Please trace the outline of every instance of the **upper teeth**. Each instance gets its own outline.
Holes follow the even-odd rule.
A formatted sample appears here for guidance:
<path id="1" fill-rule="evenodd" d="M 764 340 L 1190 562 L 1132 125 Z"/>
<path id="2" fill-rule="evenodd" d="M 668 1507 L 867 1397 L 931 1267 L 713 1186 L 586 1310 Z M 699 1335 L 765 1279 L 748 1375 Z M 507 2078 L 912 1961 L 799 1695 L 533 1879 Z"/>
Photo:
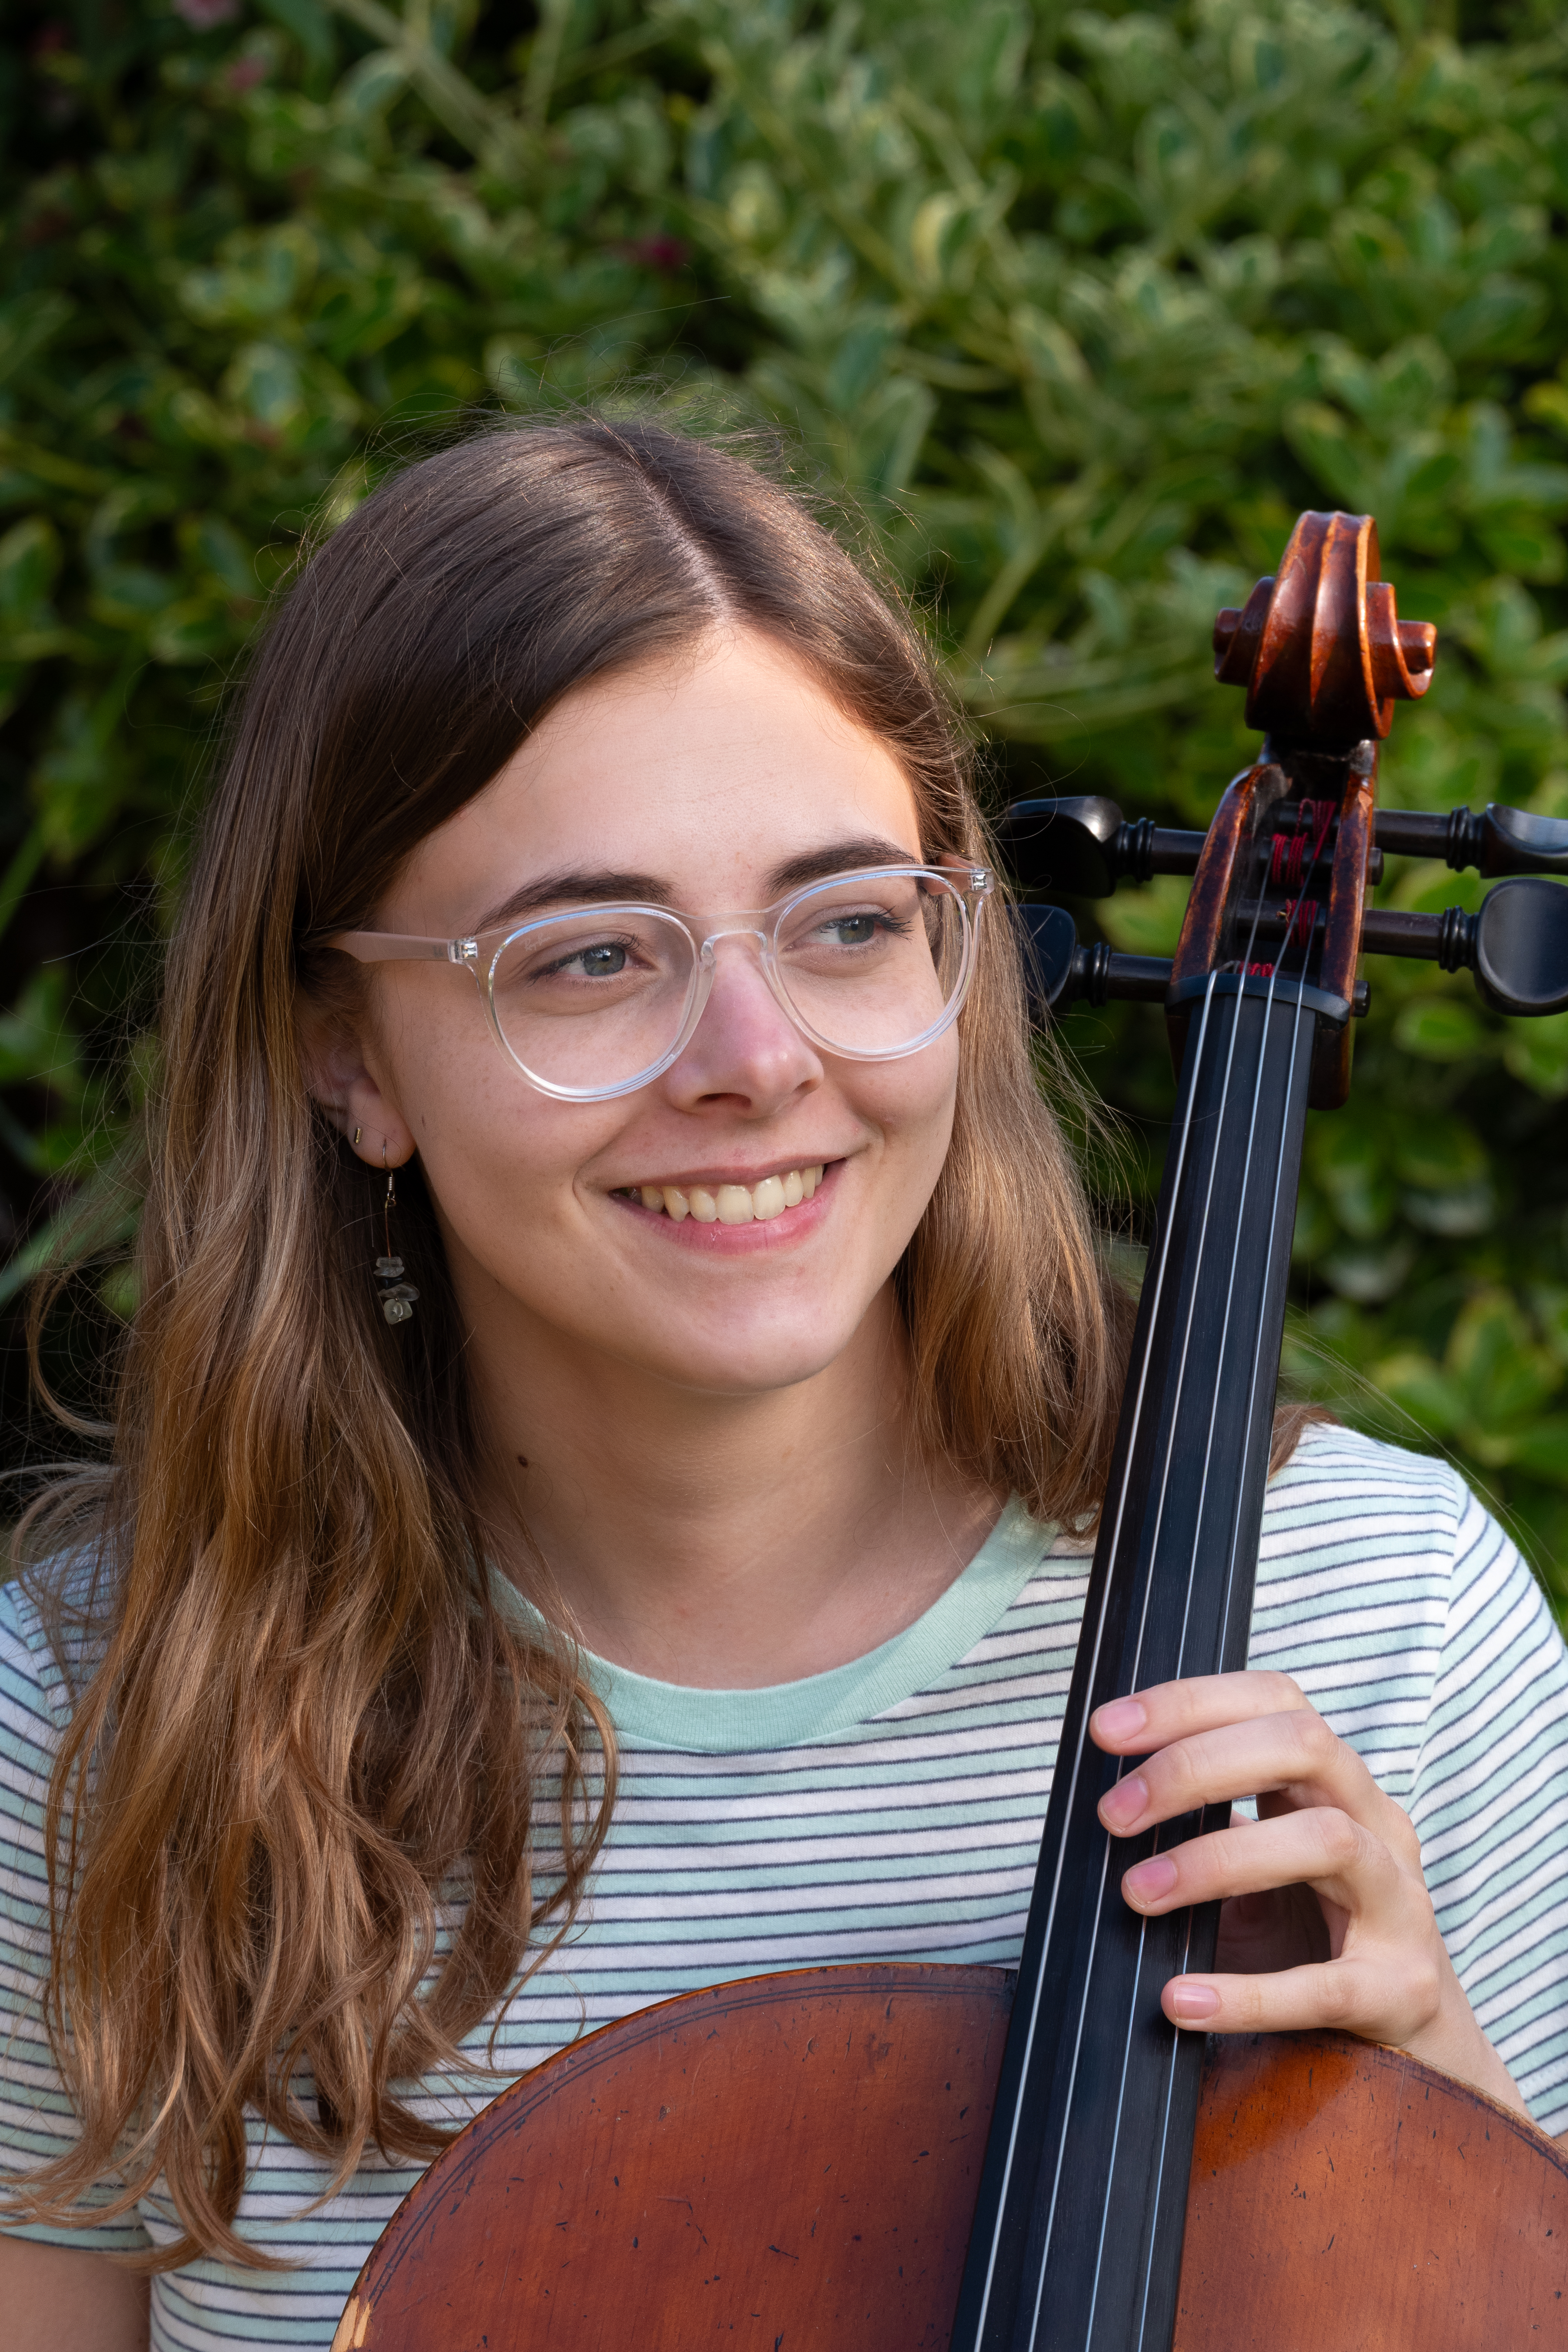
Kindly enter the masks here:
<path id="1" fill-rule="evenodd" d="M 700 1223 L 721 1222 L 731 1224 L 769 1220 L 813 1197 L 823 1177 L 822 1163 L 764 1178 L 753 1186 L 723 1183 L 711 1190 L 695 1184 L 684 1190 L 671 1185 L 643 1185 L 638 1190 L 641 1202 L 647 1210 L 665 1213 L 678 1223 L 689 1214 Z"/>

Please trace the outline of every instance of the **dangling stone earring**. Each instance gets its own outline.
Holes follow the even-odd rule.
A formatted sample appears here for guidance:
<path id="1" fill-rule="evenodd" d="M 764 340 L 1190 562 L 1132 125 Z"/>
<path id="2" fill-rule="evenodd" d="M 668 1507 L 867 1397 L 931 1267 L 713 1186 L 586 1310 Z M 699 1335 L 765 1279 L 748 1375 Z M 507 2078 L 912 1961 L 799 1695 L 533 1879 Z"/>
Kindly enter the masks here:
<path id="1" fill-rule="evenodd" d="M 390 1233 L 390 1216 L 396 1204 L 394 1173 L 386 1167 L 384 1140 L 382 1149 L 383 1165 L 386 1171 L 386 1192 L 384 1206 L 384 1254 L 376 1258 L 375 1277 L 382 1286 L 381 1297 L 382 1313 L 389 1325 L 398 1325 L 413 1318 L 414 1304 L 419 1295 L 415 1287 L 400 1279 L 405 1273 L 405 1260 L 393 1252 Z"/>

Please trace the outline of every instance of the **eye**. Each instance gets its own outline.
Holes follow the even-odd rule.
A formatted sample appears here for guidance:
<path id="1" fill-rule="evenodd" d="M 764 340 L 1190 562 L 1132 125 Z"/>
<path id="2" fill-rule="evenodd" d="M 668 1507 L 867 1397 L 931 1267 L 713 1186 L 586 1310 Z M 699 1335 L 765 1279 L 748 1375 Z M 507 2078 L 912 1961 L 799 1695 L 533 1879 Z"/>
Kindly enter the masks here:
<path id="1" fill-rule="evenodd" d="M 619 942 L 606 941 L 584 948 L 551 969 L 557 971 L 577 971 L 589 979 L 617 976 L 625 971 L 627 960 L 626 947 Z"/>
<path id="2" fill-rule="evenodd" d="M 823 933 L 831 938 L 841 947 L 857 947 L 870 943 L 879 928 L 879 918 L 868 910 L 835 916 L 820 927 Z"/>

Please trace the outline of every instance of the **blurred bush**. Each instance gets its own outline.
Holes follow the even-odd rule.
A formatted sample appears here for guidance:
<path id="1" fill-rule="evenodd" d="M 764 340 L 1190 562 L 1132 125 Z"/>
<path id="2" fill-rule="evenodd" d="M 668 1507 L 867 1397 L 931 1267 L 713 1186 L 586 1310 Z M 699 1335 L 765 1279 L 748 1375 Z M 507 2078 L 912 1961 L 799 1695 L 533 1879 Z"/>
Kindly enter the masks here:
<path id="1" fill-rule="evenodd" d="M 1552 0 L 1485 8 L 1219 0 L 1141 10 L 1006 0 L 875 0 L 837 10 L 772 0 L 542 0 L 537 11 L 375 0 L 54 0 L 0 59 L 5 237 L 0 331 L 0 705 L 4 709 L 0 1177 L 28 1234 L 89 1175 L 134 1093 L 153 973 L 219 697 L 255 617 L 313 511 L 345 514 L 388 458 L 483 409 L 614 393 L 631 375 L 790 429 L 870 519 L 943 643 L 1003 793 L 1055 781 L 1110 792 L 1128 809 L 1201 824 L 1248 749 L 1237 698 L 1213 689 L 1206 648 L 1213 612 L 1271 567 L 1302 505 L 1374 511 L 1403 614 L 1437 622 L 1444 646 L 1433 693 L 1396 720 L 1384 799 L 1429 809 L 1496 799 L 1568 814 L 1568 37 Z M 1379 963 L 1351 1108 L 1314 1122 L 1299 1226 L 1290 1373 L 1368 1425 L 1453 1450 L 1548 1567 L 1568 1545 L 1568 1019 L 1510 1027 L 1430 969 Z M 1157 1019 L 1131 1007 L 1068 1024 L 1090 1076 L 1133 1123 L 1134 1209 L 1154 1181 L 1172 1089 Z M 1169 944 L 1182 893 L 1156 887 L 1092 910 L 1123 945 Z M 1405 865 L 1383 893 L 1405 907 L 1478 902 L 1467 878 Z"/>

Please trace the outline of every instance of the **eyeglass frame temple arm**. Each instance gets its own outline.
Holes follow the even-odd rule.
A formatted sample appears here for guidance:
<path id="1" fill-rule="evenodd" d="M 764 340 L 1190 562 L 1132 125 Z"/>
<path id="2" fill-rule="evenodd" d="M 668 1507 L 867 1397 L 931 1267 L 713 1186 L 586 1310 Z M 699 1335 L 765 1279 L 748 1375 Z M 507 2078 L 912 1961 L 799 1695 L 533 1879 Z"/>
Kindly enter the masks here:
<path id="1" fill-rule="evenodd" d="M 336 933 L 319 942 L 324 948 L 343 951 L 363 963 L 394 961 L 437 961 L 472 968 L 476 967 L 479 944 L 475 937 L 446 939 L 363 930 Z"/>

